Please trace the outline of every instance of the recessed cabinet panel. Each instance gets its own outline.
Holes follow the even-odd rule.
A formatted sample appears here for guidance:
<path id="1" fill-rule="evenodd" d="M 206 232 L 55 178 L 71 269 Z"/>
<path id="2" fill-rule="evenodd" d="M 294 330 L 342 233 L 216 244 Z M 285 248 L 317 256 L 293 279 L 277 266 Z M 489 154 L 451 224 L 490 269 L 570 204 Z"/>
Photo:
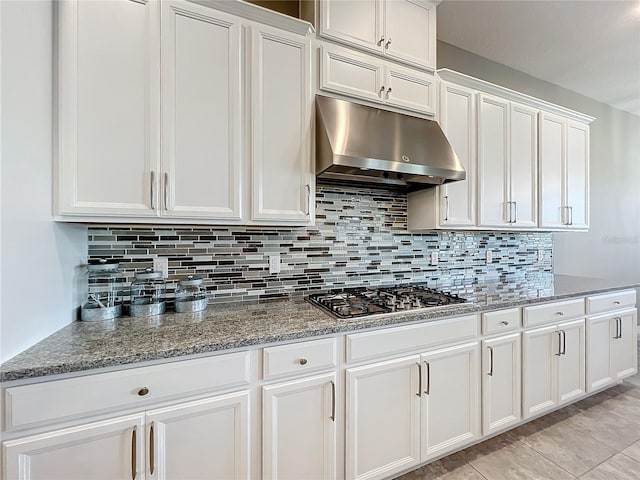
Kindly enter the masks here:
<path id="1" fill-rule="evenodd" d="M 509 226 L 509 210 L 507 202 L 509 198 L 508 185 L 509 174 L 509 102 L 498 98 L 480 94 L 479 100 L 478 149 L 478 157 L 479 219 L 478 223 L 482 226 Z"/>
<path id="2" fill-rule="evenodd" d="M 561 324 L 557 327 L 560 333 L 561 347 L 561 355 L 557 357 L 558 363 L 558 399 L 560 403 L 566 402 L 585 393 L 585 323 L 583 319 L 579 321 Z"/>
<path id="3" fill-rule="evenodd" d="M 174 217 L 197 217 L 240 219 L 241 145 L 240 132 L 241 96 L 240 87 L 240 25 L 237 19 L 203 7 L 183 2 L 165 2 L 163 6 L 163 129 L 162 215 Z"/>
<path id="4" fill-rule="evenodd" d="M 567 122 L 567 129 L 566 201 L 569 217 L 567 221 L 570 228 L 589 228 L 589 213 L 588 209 L 589 201 L 589 166 L 588 162 L 589 158 L 589 129 L 588 125 L 575 122 Z"/>
<path id="5" fill-rule="evenodd" d="M 384 52 L 386 56 L 418 66 L 435 68 L 436 44 L 436 7 L 434 3 L 421 0 L 385 0 L 384 5 L 385 29 Z"/>
<path id="6" fill-rule="evenodd" d="M 538 110 L 518 104 L 512 102 L 510 110 L 510 191 L 509 198 L 512 203 L 508 205 L 511 223 L 515 227 L 536 227 L 538 219 L 537 210 L 537 184 L 538 156 L 537 142 L 538 136 L 538 125 L 537 116 Z"/>
<path id="7" fill-rule="evenodd" d="M 435 91 L 436 89 L 434 76 L 431 74 L 408 69 L 389 64 L 385 67 L 386 73 L 386 82 L 385 100 L 387 104 L 423 113 L 433 114 L 435 111 Z"/>
<path id="8" fill-rule="evenodd" d="M 56 211 L 63 215 L 93 215 L 156 216 L 157 191 L 153 184 L 152 171 L 158 174 L 159 154 L 157 143 L 159 136 L 159 15 L 157 3 L 117 0 L 108 2 L 59 2 L 58 7 L 58 79 L 59 91 L 57 104 L 59 145 L 57 160 Z"/>
<path id="9" fill-rule="evenodd" d="M 554 355 L 559 355 L 561 345 L 559 335 L 555 326 L 529 331 L 523 333 L 523 416 L 527 418 L 549 409 L 557 403 L 557 370 Z"/>
<path id="10" fill-rule="evenodd" d="M 376 102 L 381 102 L 385 90 L 382 90 L 383 82 L 383 64 L 370 57 L 354 54 L 345 49 L 329 48 L 323 46 L 320 51 L 321 59 L 320 86 L 322 90 L 338 93 Z"/>
<path id="11" fill-rule="evenodd" d="M 611 353 L 612 377 L 616 380 L 620 380 L 638 372 L 637 363 L 637 310 L 621 314 L 616 315 L 610 325 L 611 329 L 610 338 L 612 338 L 611 345 Z"/>
<path id="12" fill-rule="evenodd" d="M 383 34 L 382 8 L 380 0 L 327 0 L 318 3 L 321 10 L 321 22 L 320 35 L 363 48 L 381 52 L 383 43 L 379 41 Z"/>
<path id="13" fill-rule="evenodd" d="M 252 150 L 252 220 L 269 220 L 298 221 L 311 219 L 313 206 L 312 197 L 314 193 L 311 175 L 311 158 L 309 146 L 311 98 L 310 93 L 310 44 L 308 39 L 270 28 L 254 27 L 252 34 L 252 131 L 253 135 Z"/>

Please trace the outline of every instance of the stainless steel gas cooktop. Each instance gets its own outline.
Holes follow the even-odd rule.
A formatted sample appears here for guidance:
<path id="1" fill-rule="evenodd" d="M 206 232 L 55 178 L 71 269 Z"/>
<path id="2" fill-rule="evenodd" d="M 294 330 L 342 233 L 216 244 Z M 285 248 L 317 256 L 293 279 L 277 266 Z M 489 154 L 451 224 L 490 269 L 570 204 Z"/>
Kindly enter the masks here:
<path id="1" fill-rule="evenodd" d="M 333 290 L 326 293 L 312 294 L 307 299 L 312 303 L 331 313 L 336 317 L 343 319 L 386 313 L 400 312 L 467 302 L 463 298 L 453 295 L 446 294 L 420 285 L 411 285 L 407 286 L 389 287 L 372 289 L 366 288 L 349 288 L 341 290 Z"/>

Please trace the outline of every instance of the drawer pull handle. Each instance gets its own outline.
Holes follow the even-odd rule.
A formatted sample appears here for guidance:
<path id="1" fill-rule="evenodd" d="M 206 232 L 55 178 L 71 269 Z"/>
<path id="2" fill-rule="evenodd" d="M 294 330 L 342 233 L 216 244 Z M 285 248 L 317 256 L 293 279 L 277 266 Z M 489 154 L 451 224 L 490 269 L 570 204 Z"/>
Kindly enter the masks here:
<path id="1" fill-rule="evenodd" d="M 490 356 L 490 370 L 488 373 L 489 376 L 493 376 L 494 368 L 494 352 L 492 347 L 487 347 L 489 348 Z"/>
<path id="2" fill-rule="evenodd" d="M 417 362 L 416 363 L 416 364 L 418 368 L 418 391 L 415 395 L 420 397 L 422 393 L 422 370 L 421 363 Z"/>
<path id="3" fill-rule="evenodd" d="M 155 470 L 155 445 L 154 426 L 154 422 L 152 422 L 150 427 L 149 440 L 150 448 L 149 446 L 150 460 L 149 458 L 150 466 L 150 474 L 153 475 Z"/>
<path id="4" fill-rule="evenodd" d="M 564 316 L 564 313 L 561 311 L 557 312 L 556 311 L 556 315 L 560 316 Z"/>
<path id="5" fill-rule="evenodd" d="M 620 301 L 614 301 L 613 304 L 616 305 L 620 305 Z"/>
<path id="6" fill-rule="evenodd" d="M 562 335 L 561 331 L 554 332 L 558 334 L 558 350 L 556 354 L 554 355 L 558 356 L 561 356 L 562 354 Z"/>
<path id="7" fill-rule="evenodd" d="M 566 332 L 565 330 L 561 330 L 562 334 L 562 350 L 561 354 L 566 356 Z"/>
<path id="8" fill-rule="evenodd" d="M 149 392 L 149 388 L 147 387 L 143 387 L 137 392 L 139 396 L 144 396 L 148 394 Z"/>
<path id="9" fill-rule="evenodd" d="M 429 362 L 425 362 L 426 367 L 426 371 L 427 381 L 425 392 L 423 392 L 427 395 L 430 395 L 431 378 L 430 371 L 430 364 Z"/>
<path id="10" fill-rule="evenodd" d="M 503 320 L 505 321 L 501 321 L 501 324 L 505 326 L 509 325 L 509 321 Z"/>
<path id="11" fill-rule="evenodd" d="M 309 361 L 305 358 L 300 358 L 299 363 L 301 365 L 306 365 L 308 362 Z"/>
<path id="12" fill-rule="evenodd" d="M 132 480 L 135 480 L 137 475 L 137 426 L 134 426 L 132 431 L 131 444 L 131 475 Z"/>

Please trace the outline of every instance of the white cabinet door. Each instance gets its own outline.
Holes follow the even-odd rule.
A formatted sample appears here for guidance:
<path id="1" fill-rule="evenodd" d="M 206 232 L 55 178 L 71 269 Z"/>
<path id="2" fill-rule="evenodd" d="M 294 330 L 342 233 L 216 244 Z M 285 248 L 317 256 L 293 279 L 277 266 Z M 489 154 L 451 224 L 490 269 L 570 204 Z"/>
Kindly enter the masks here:
<path id="1" fill-rule="evenodd" d="M 3 480 L 94 480 L 139 479 L 144 478 L 144 415 L 131 415 L 110 420 L 83 425 L 9 441 L 3 442 L 3 455 L 5 463 L 3 473 Z"/>
<path id="2" fill-rule="evenodd" d="M 634 309 L 632 312 L 624 312 L 615 316 L 611 325 L 614 328 L 613 335 L 610 335 L 611 343 L 611 364 L 612 368 L 611 375 L 614 380 L 619 380 L 634 374 L 638 372 L 637 365 L 637 313 Z"/>
<path id="3" fill-rule="evenodd" d="M 583 319 L 566 323 L 558 325 L 558 330 L 561 334 L 560 338 L 562 343 L 561 348 L 561 355 L 557 357 L 558 369 L 558 402 L 563 403 L 567 402 L 578 396 L 581 396 L 585 391 L 585 321 Z"/>
<path id="4" fill-rule="evenodd" d="M 386 56 L 420 67 L 435 69 L 436 65 L 436 4 L 432 2 L 423 0 L 384 0 L 384 7 L 385 35 L 384 42 L 384 52 Z"/>
<path id="5" fill-rule="evenodd" d="M 385 85 L 387 89 L 384 94 L 384 99 L 386 104 L 403 108 L 421 113 L 434 115 L 435 111 L 435 94 L 436 88 L 434 75 L 427 73 L 409 69 L 390 64 L 385 67 L 386 75 Z"/>
<path id="6" fill-rule="evenodd" d="M 521 345 L 520 334 L 519 333 L 482 341 L 482 385 L 483 397 L 482 401 L 483 423 L 483 435 L 494 433 L 520 421 L 521 417 Z"/>
<path id="7" fill-rule="evenodd" d="M 378 0 L 326 0 L 319 3 L 321 20 L 319 34 L 324 37 L 380 53 L 383 48 L 384 43 L 383 33 L 382 2 Z"/>
<path id="8" fill-rule="evenodd" d="M 421 358 L 425 379 L 423 384 L 421 430 L 422 435 L 421 439 L 422 461 L 445 453 L 478 438 L 480 434 L 480 413 L 478 343 L 475 342 L 423 354 Z"/>
<path id="9" fill-rule="evenodd" d="M 440 225 L 445 226 L 475 226 L 476 212 L 476 202 L 476 144 L 475 140 L 476 128 L 476 95 L 473 90 L 443 81 L 440 85 L 440 125 L 452 146 L 466 173 L 466 179 L 462 181 L 449 183 L 440 187 Z"/>
<path id="10" fill-rule="evenodd" d="M 244 480 L 249 477 L 249 391 L 245 391 L 149 411 L 146 418 L 147 428 L 147 478 L 163 480 L 202 479 L 218 478 Z"/>
<path id="11" fill-rule="evenodd" d="M 538 137 L 538 110 L 512 102 L 510 108 L 510 174 L 509 197 L 511 213 L 511 226 L 529 228 L 536 227 L 538 222 L 537 205 Z"/>
<path id="12" fill-rule="evenodd" d="M 241 55 L 240 42 L 241 26 L 238 18 L 185 1 L 171 0 L 162 3 L 162 85 L 163 105 L 162 126 L 163 130 L 162 189 L 161 215 L 175 218 L 240 219 L 242 169 L 241 171 Z"/>
<path id="13" fill-rule="evenodd" d="M 313 218 L 314 189 L 310 148 L 311 116 L 311 82 L 310 39 L 267 27 L 254 26 L 252 30 L 251 101 L 252 134 L 251 151 L 252 178 L 251 199 L 253 220 L 272 220 L 288 222 L 307 223 Z"/>
<path id="14" fill-rule="evenodd" d="M 419 386 L 420 356 L 416 355 L 362 367 L 346 369 L 346 396 L 347 400 L 346 431 L 346 479 L 380 479 L 389 477 L 420 462 L 420 406 L 421 392 Z"/>
<path id="15" fill-rule="evenodd" d="M 541 111 L 540 118 L 539 147 L 540 153 L 539 176 L 539 202 L 540 228 L 564 228 L 565 223 L 564 192 L 563 184 L 565 159 L 565 120 L 561 117 Z"/>
<path id="16" fill-rule="evenodd" d="M 556 357 L 561 354 L 561 347 L 560 334 L 555 325 L 524 332 L 523 337 L 523 417 L 527 418 L 549 409 L 557 404 L 557 362 Z"/>
<path id="17" fill-rule="evenodd" d="M 263 387 L 263 479 L 288 479 L 292 480 L 307 479 L 323 479 L 328 480 L 336 478 L 336 375 L 332 373 L 324 375 L 267 386 Z"/>
<path id="18" fill-rule="evenodd" d="M 509 165 L 509 115 L 510 105 L 508 101 L 495 97 L 479 93 L 478 136 L 478 201 L 479 209 L 478 226 L 495 227 L 510 226 L 509 219 L 509 180 L 510 176 Z"/>
<path id="19" fill-rule="evenodd" d="M 566 205 L 569 217 L 567 221 L 569 228 L 580 229 L 585 229 L 589 227 L 589 125 L 568 120 L 566 127 L 566 178 L 565 183 L 566 187 Z"/>
<path id="20" fill-rule="evenodd" d="M 611 346 L 613 339 L 617 334 L 616 330 L 617 326 L 616 320 L 609 315 L 588 318 L 586 322 L 586 349 L 587 355 L 586 370 L 587 374 L 586 387 L 589 392 L 596 390 L 608 384 L 613 382 L 611 359 Z"/>
<path id="21" fill-rule="evenodd" d="M 123 217 L 157 216 L 159 155 L 160 84 L 159 3 L 153 1 L 115 0 L 107 2 L 66 1 L 58 3 L 58 119 L 58 148 L 56 161 L 55 210 L 59 215 L 115 215 Z"/>
<path id="22" fill-rule="evenodd" d="M 379 103 L 382 102 L 386 89 L 384 85 L 384 75 L 382 62 L 370 57 L 353 53 L 345 49 L 340 48 L 323 46 L 320 51 L 321 58 L 320 63 L 320 89 L 327 91 L 346 95 Z"/>

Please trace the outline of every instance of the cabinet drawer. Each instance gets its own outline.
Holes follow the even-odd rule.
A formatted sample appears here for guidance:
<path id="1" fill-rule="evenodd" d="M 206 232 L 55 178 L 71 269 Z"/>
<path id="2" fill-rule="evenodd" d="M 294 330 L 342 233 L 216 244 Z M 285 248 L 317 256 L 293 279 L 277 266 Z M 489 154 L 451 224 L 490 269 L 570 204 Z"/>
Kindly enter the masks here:
<path id="1" fill-rule="evenodd" d="M 585 315 L 585 303 L 583 298 L 578 299 L 558 302 L 534 306 L 524 307 L 523 312 L 524 327 L 533 326 L 547 323 L 563 321 L 573 318 Z"/>
<path id="2" fill-rule="evenodd" d="M 323 369 L 330 369 L 336 367 L 336 338 L 331 338 L 265 348 L 263 350 L 263 371 L 265 379 L 282 375 L 296 373 L 302 374 Z"/>
<path id="3" fill-rule="evenodd" d="M 519 307 L 492 312 L 487 312 L 482 314 L 482 330 L 485 335 L 512 331 L 521 327 L 521 315 Z"/>
<path id="4" fill-rule="evenodd" d="M 586 306 L 588 314 L 598 313 L 632 307 L 635 307 L 636 303 L 636 293 L 633 289 L 628 291 L 617 292 L 587 297 Z"/>
<path id="5" fill-rule="evenodd" d="M 346 338 L 346 361 L 350 362 L 363 360 L 396 353 L 420 350 L 435 345 L 467 340 L 476 338 L 479 331 L 478 315 L 474 314 L 450 319 L 414 325 L 349 335 Z"/>
<path id="6" fill-rule="evenodd" d="M 152 402 L 163 401 L 218 389 L 247 385 L 250 380 L 250 352 L 240 352 L 213 357 L 196 359 L 112 372 L 9 388 L 5 389 L 5 425 L 7 430 L 28 427 L 38 424 L 44 424 L 75 417 L 146 405 Z M 143 388 L 149 392 L 145 394 Z"/>

